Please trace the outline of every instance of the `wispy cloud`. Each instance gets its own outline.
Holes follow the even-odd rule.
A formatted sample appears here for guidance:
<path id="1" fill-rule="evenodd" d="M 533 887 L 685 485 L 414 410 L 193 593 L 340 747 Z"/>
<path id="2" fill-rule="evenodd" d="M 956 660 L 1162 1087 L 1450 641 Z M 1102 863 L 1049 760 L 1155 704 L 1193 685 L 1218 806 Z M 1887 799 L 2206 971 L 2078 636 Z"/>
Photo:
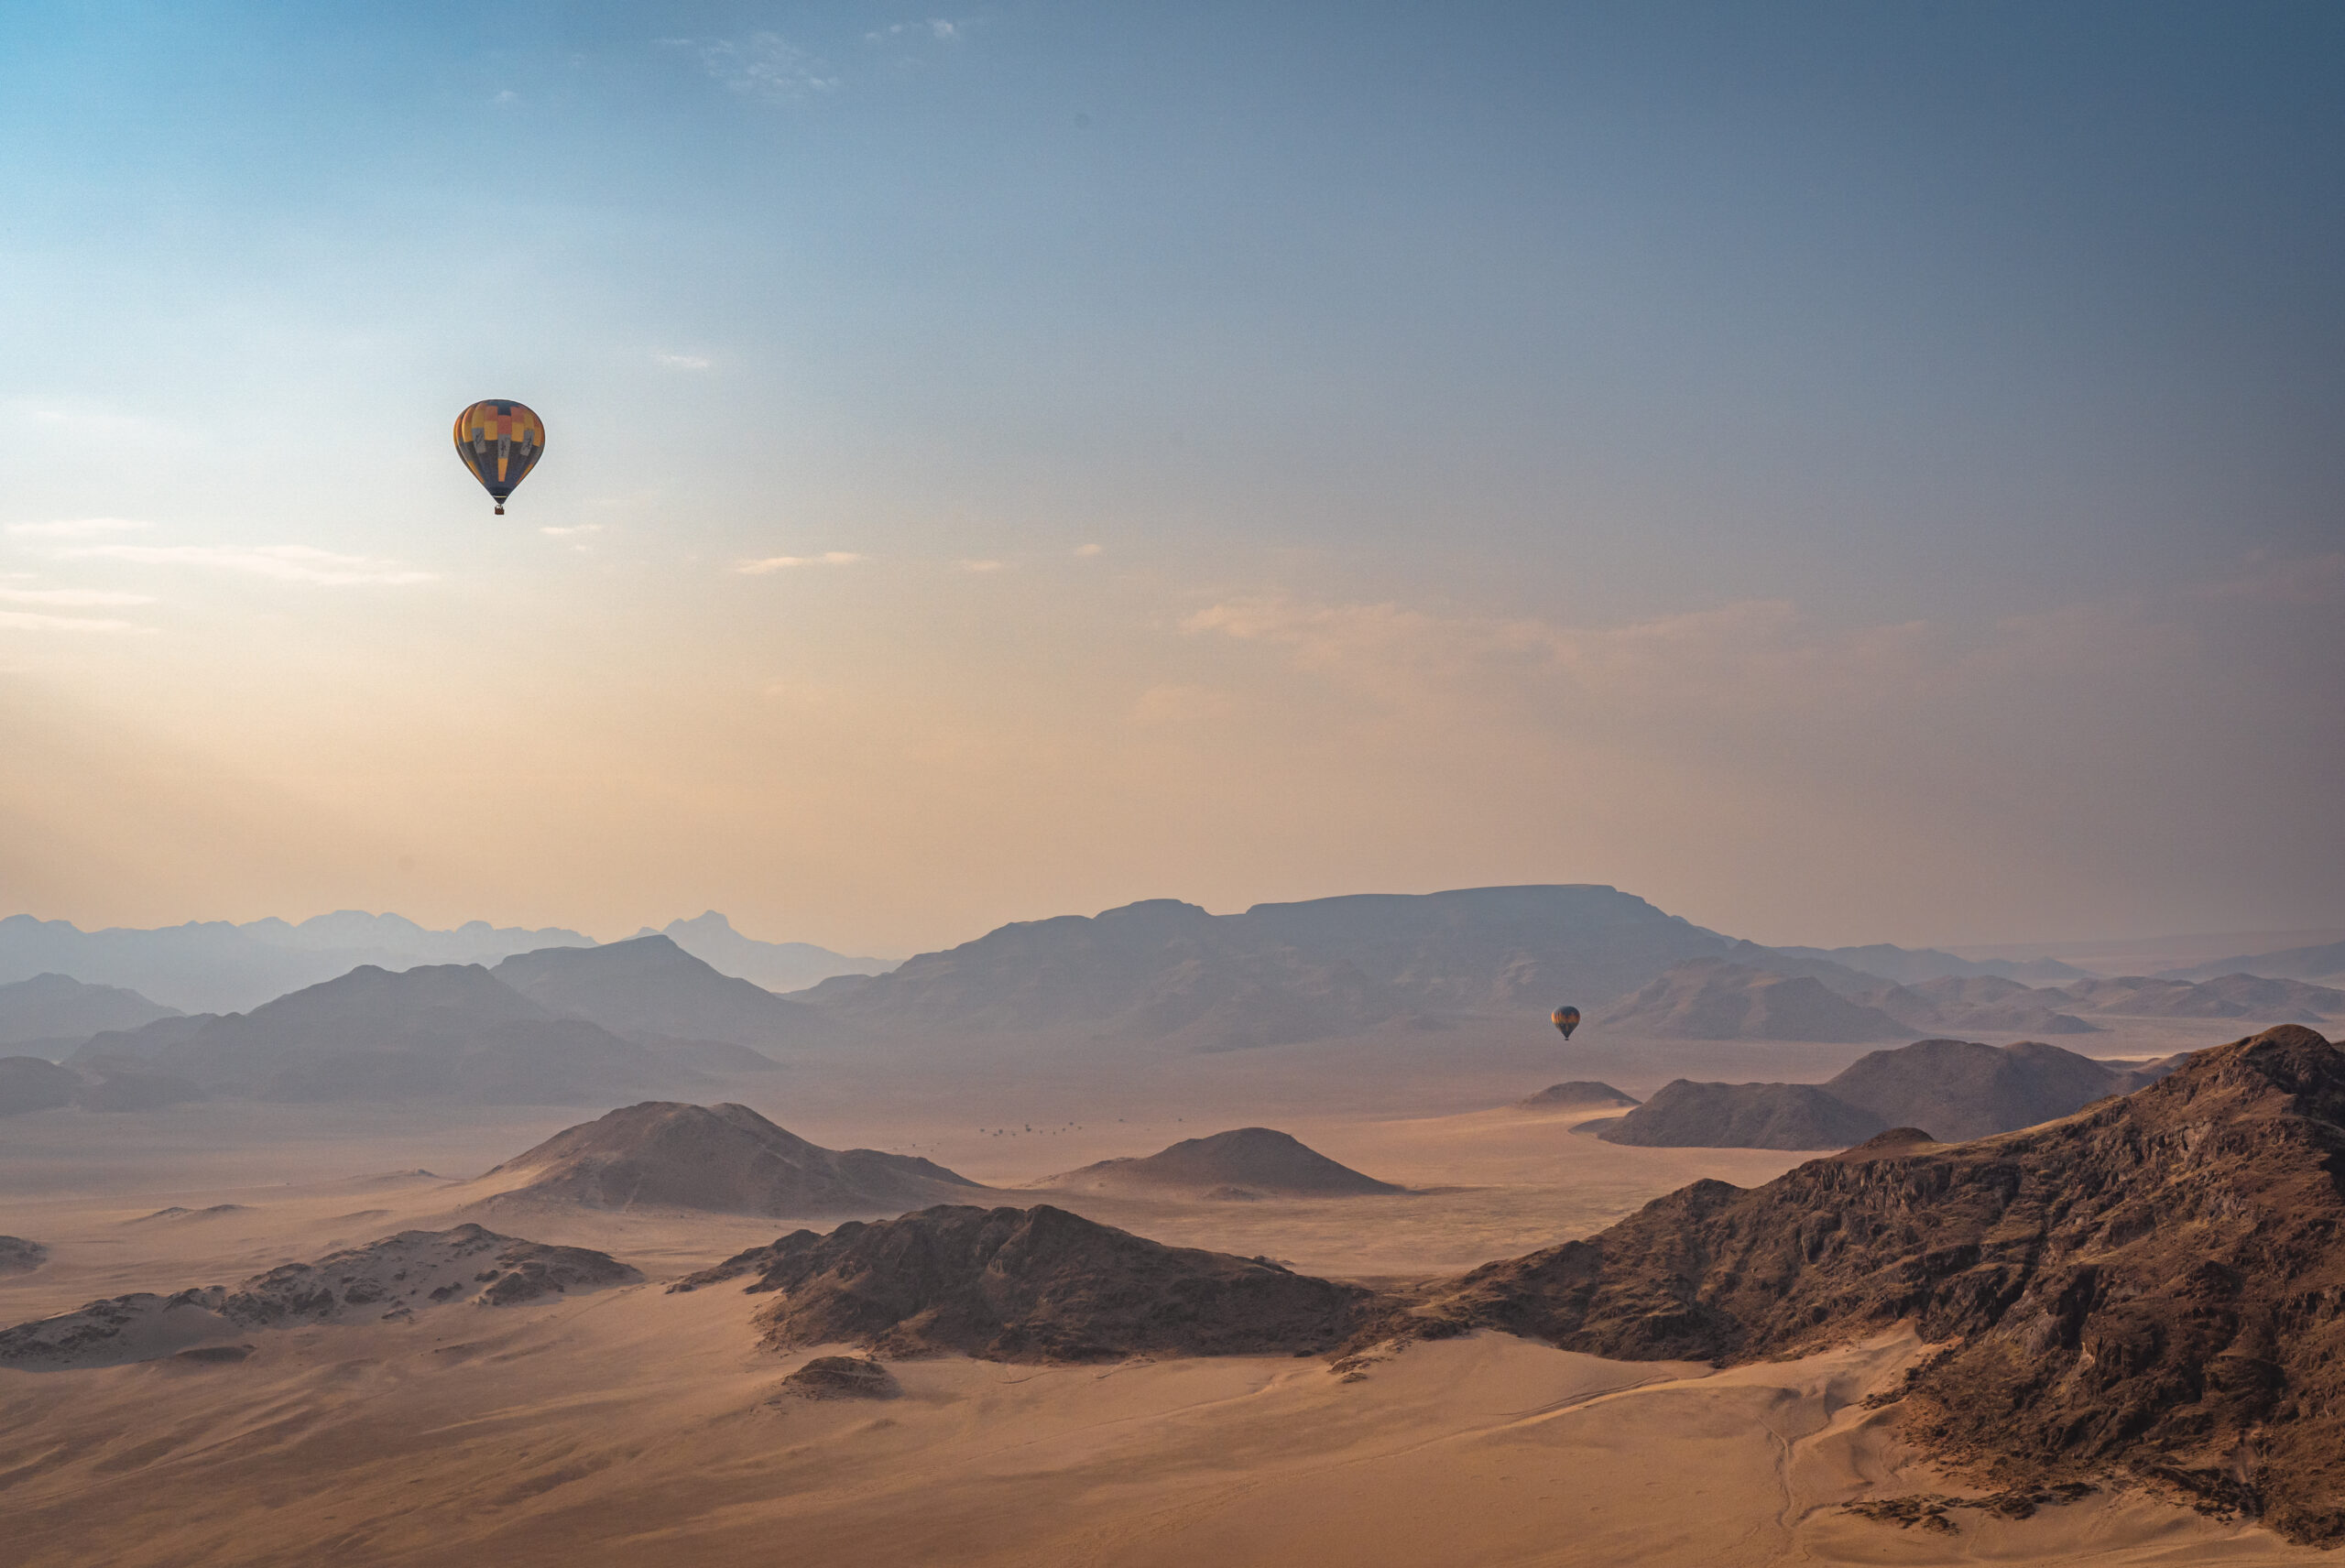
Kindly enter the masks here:
<path id="1" fill-rule="evenodd" d="M 867 32 L 865 37 L 867 42 L 875 44 L 924 38 L 938 41 L 955 41 L 964 37 L 965 25 L 949 19 L 931 17 L 923 20 L 897 22 L 886 27 Z"/>
<path id="2" fill-rule="evenodd" d="M 708 357 L 660 353 L 653 354 L 654 362 L 669 369 L 697 371 L 709 369 L 713 363 Z"/>
<path id="3" fill-rule="evenodd" d="M 738 562 L 731 570 L 741 574 L 761 574 L 809 566 L 845 566 L 863 562 L 867 557 L 856 552 L 832 551 L 813 556 L 779 556 Z"/>
<path id="4" fill-rule="evenodd" d="M 736 93 L 780 100 L 803 99 L 834 93 L 842 84 L 840 79 L 823 60 L 773 32 L 758 32 L 740 39 L 664 38 L 661 45 L 692 51 L 709 76 Z"/>
<path id="5" fill-rule="evenodd" d="M 0 602 L 76 607 L 125 606 L 147 604 L 156 602 L 155 596 L 133 593 L 61 588 L 30 589 L 0 586 Z"/>
<path id="6" fill-rule="evenodd" d="M 166 546 L 112 544 L 74 548 L 57 552 L 63 556 L 109 559 L 144 565 L 189 566 L 229 572 L 284 582 L 327 585 L 401 585 L 433 581 L 433 574 L 387 561 L 329 551 L 304 545 L 232 547 L 191 545 Z"/>
<path id="7" fill-rule="evenodd" d="M 1078 558 L 1095 558 L 1104 553 L 1104 546 L 1095 541 L 1077 546 L 1072 553 Z"/>
<path id="8" fill-rule="evenodd" d="M 567 526 L 542 526 L 537 530 L 547 537 L 566 538 L 598 533 L 604 530 L 604 525 L 589 523 Z"/>
<path id="9" fill-rule="evenodd" d="M 965 572 L 974 573 L 988 573 L 1002 571 L 1007 563 L 997 559 L 963 559 L 956 563 Z"/>
<path id="10" fill-rule="evenodd" d="M 29 538 L 83 538 L 145 529 L 152 526 L 144 521 L 112 517 L 81 518 L 6 524 L 5 532 L 12 536 Z"/>
<path id="11" fill-rule="evenodd" d="M 150 634 L 155 628 L 123 620 L 67 616 L 30 612 L 0 610 L 0 630 L 38 633 L 93 634 Z"/>

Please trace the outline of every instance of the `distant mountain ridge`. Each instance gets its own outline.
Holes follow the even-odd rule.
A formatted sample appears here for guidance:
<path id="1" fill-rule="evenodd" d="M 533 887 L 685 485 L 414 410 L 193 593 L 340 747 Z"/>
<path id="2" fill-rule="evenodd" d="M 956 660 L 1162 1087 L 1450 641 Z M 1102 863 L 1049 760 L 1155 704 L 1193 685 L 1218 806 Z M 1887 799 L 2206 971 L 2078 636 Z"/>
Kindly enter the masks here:
<path id="1" fill-rule="evenodd" d="M 477 920 L 447 931 L 432 931 L 397 914 L 341 910 L 293 923 L 273 917 L 247 922 L 200 921 L 156 929 L 109 928 L 85 931 L 69 922 L 20 914 L 0 919 L 0 985 L 51 972 L 87 984 L 127 988 L 170 1008 L 191 1012 L 249 1011 L 267 1001 L 369 964 L 393 972 L 430 964 L 495 964 L 516 954 L 557 947 L 593 948 L 594 939 L 567 928 L 496 927 Z M 711 911 L 694 920 L 671 922 L 666 933 L 722 972 L 774 988 L 798 989 L 829 975 L 886 968 L 883 961 L 851 958 L 806 943 L 764 943 L 736 933 L 723 915 Z"/>
<path id="2" fill-rule="evenodd" d="M 749 938 L 736 931 L 724 914 L 712 910 L 690 920 L 678 919 L 657 930 L 647 926 L 637 933 L 638 937 L 662 935 L 725 974 L 745 979 L 779 995 L 802 989 L 835 975 L 881 974 L 894 967 L 896 961 L 843 954 L 806 942 L 769 942 Z"/>
<path id="3" fill-rule="evenodd" d="M 0 985 L 0 1050 L 60 1057 L 81 1041 L 103 1030 L 136 1028 L 179 1013 L 179 1009 L 161 1006 L 127 988 L 90 985 L 53 973 L 44 973 L 25 980 Z"/>

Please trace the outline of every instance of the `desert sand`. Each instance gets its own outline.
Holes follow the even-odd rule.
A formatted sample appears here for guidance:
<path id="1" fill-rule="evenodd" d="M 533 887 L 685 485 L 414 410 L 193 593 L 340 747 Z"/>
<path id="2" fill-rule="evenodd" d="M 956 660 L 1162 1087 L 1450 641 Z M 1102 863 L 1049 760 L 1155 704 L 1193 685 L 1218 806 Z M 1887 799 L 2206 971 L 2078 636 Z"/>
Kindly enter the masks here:
<path id="1" fill-rule="evenodd" d="M 665 1282 L 794 1229 L 793 1218 L 545 1205 L 492 1226 L 539 1242 L 605 1249 L 647 1280 L 490 1309 L 455 1304 L 401 1322 L 327 1323 L 244 1332 L 245 1360 L 0 1373 L 0 1465 L 13 1561 L 32 1565 L 503 1563 L 2315 1563 L 2328 1556 L 2136 1492 L 2096 1495 L 2020 1519 L 1955 1508 L 1952 1534 L 1843 1513 L 1849 1500 L 1966 1492 L 1900 1446 L 1862 1398 L 1898 1377 L 1917 1347 L 1899 1334 L 1798 1360 L 1735 1368 L 1602 1361 L 1486 1332 L 1333 1368 L 1325 1357 L 1242 1356 L 1035 1367 L 944 1356 L 890 1362 L 892 1398 L 816 1399 L 782 1386 L 794 1368 L 846 1346 L 759 1350 L 751 1298 L 728 1286 L 671 1295 Z M 1013 1073 L 1001 1062 L 908 1082 L 878 1067 L 743 1078 L 727 1092 L 805 1138 L 922 1155 L 982 1181 L 1174 1245 L 1205 1247 L 1342 1279 L 1417 1279 L 1588 1234 L 1698 1176 L 1755 1185 L 1805 1158 L 1774 1150 L 1621 1149 L 1569 1131 L 1596 1110 L 1522 1110 L 1513 1103 L 1561 1078 L 1598 1078 L 1641 1095 L 1672 1077 L 1827 1078 L 1867 1048 L 1613 1041 L 1566 1051 L 1496 1037 L 1455 1039 L 1451 1060 L 1425 1066 L 1423 1042 L 1388 1037 L 1206 1058 L 1162 1055 L 1115 1074 Z M 0 1277 L 0 1325 L 67 1311 L 101 1297 L 224 1283 L 409 1229 L 464 1224 L 499 1186 L 478 1176 L 584 1116 L 576 1107 L 304 1107 L 215 1102 L 112 1117 L 66 1109 L 11 1121 L 0 1151 L 0 1229 L 50 1249 L 38 1270 Z M 1409 1191 L 1325 1199 L 1049 1192 L 1023 1186 L 1053 1172 L 1247 1124 L 1271 1126 Z M 2143 1057 L 2218 1042 L 2221 1027 L 2161 1020 L 2092 1040 L 2096 1054 Z"/>

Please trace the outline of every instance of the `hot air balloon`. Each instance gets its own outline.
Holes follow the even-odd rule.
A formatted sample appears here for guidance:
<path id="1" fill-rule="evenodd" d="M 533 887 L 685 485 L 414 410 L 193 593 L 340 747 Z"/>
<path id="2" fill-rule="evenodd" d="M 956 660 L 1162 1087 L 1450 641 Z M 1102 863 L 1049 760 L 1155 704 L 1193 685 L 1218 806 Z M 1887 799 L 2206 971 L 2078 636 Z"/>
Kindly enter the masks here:
<path id="1" fill-rule="evenodd" d="M 1581 1014 L 1576 1007 L 1563 1006 L 1554 1009 L 1550 1019 L 1567 1041 L 1580 1021 Z"/>
<path id="2" fill-rule="evenodd" d="M 526 406 L 511 400 L 492 399 L 474 403 L 458 415 L 453 434 L 460 457 L 495 500 L 496 515 L 504 515 L 504 503 L 542 454 L 545 438 L 542 420 Z"/>

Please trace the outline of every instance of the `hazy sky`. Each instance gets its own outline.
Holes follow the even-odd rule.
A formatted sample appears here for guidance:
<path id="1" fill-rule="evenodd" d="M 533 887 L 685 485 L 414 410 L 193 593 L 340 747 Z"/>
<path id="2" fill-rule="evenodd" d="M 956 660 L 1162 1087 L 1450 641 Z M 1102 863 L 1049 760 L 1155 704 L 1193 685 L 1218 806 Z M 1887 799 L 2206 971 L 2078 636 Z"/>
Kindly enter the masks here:
<path id="1" fill-rule="evenodd" d="M 714 905 L 756 935 L 901 953 L 1016 920 L 1170 895 L 1226 910 L 1262 899 L 1533 881 L 1609 881 L 1706 924 L 1771 942 L 1954 942 L 2345 923 L 2345 17 L 2337 4 L 987 4 L 933 13 L 867 5 L 0 5 L 0 910 L 129 925 L 357 907 L 623 932 Z M 451 452 L 450 419 L 476 397 L 521 397 L 547 419 L 549 454 L 501 519 Z"/>

